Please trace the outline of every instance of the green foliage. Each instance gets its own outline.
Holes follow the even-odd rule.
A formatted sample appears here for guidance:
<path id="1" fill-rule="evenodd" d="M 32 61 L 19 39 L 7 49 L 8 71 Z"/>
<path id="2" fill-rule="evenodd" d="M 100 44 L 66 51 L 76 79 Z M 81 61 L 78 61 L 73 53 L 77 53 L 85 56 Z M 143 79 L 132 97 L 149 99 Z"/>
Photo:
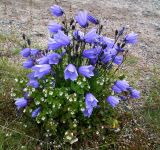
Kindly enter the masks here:
<path id="1" fill-rule="evenodd" d="M 22 88 L 24 93 L 28 92 L 30 97 L 32 98 L 29 107 L 26 107 L 23 111 L 27 116 L 31 117 L 31 113 L 40 106 L 41 110 L 40 114 L 36 117 L 35 121 L 45 129 L 45 134 L 46 138 L 53 139 L 58 139 L 54 142 L 58 144 L 63 143 L 68 143 L 72 144 L 78 141 L 82 143 L 84 139 L 92 139 L 93 136 L 98 136 L 102 141 L 102 137 L 98 135 L 105 135 L 108 129 L 116 128 L 118 126 L 117 115 L 118 117 L 117 111 L 111 108 L 105 100 L 107 96 L 111 94 L 111 86 L 115 80 L 114 78 L 115 76 L 111 73 L 106 76 L 106 74 L 102 74 L 99 76 L 95 76 L 93 81 L 81 76 L 80 75 L 76 81 L 65 81 L 64 78 L 59 77 L 58 82 L 60 83 L 56 84 L 55 78 L 51 76 L 47 76 L 43 79 L 39 81 L 40 85 L 38 89 L 30 87 Z M 98 105 L 102 109 L 96 108 L 90 118 L 84 116 L 82 111 L 85 107 L 85 93 L 89 93 L 87 92 L 92 92 L 99 101 Z M 25 84 L 20 84 L 20 79 L 17 79 L 17 86 L 19 85 L 23 87 L 27 82 L 24 78 L 23 83 Z M 22 96 L 20 95 L 15 88 L 14 93 L 20 97 Z M 122 74 L 119 78 L 125 78 Z"/>
<path id="2" fill-rule="evenodd" d="M 150 78 L 147 84 L 148 86 L 149 91 L 148 92 L 147 100 L 145 106 L 144 116 L 146 120 L 154 129 L 159 131 L 160 133 L 160 104 L 159 106 L 160 102 L 160 81 L 159 77 L 160 75 L 157 68 L 153 70 L 153 74 Z"/>

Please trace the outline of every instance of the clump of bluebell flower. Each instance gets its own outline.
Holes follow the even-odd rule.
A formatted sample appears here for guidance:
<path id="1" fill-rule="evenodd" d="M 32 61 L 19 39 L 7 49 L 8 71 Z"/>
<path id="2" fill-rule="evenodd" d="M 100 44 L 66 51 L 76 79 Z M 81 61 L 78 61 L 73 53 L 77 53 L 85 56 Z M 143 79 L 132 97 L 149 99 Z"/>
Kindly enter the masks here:
<path id="1" fill-rule="evenodd" d="M 48 46 L 46 50 L 35 49 L 30 47 L 30 41 L 27 47 L 23 49 L 20 53 L 26 60 L 23 64 L 24 69 L 30 69 L 31 71 L 28 75 L 28 82 L 23 89 L 24 93 L 24 96 L 16 99 L 15 103 L 18 109 L 24 109 L 24 112 L 29 114 L 40 124 L 44 124 L 44 128 L 51 133 L 49 136 L 53 136 L 60 135 L 64 141 L 72 143 L 76 142 L 78 137 L 83 134 L 87 129 L 93 126 L 99 131 L 99 127 L 107 124 L 107 119 L 105 120 L 106 117 L 113 117 L 115 113 L 111 114 L 111 113 L 117 105 L 125 100 L 133 98 L 140 98 L 140 92 L 130 86 L 128 82 L 124 79 L 119 79 L 116 81 L 115 77 L 117 77 L 115 74 L 122 64 L 123 63 L 128 52 L 127 45 L 137 43 L 137 34 L 133 32 L 124 36 L 126 30 L 124 27 L 115 31 L 115 39 L 111 39 L 104 35 L 103 34 L 103 25 L 101 25 L 100 21 L 87 11 L 79 11 L 74 18 L 67 19 L 67 17 L 63 9 L 57 5 L 53 5 L 50 10 L 52 15 L 58 18 L 58 21 L 54 21 L 49 24 L 48 29 L 50 33 L 50 37 L 48 41 Z M 95 120 L 99 120 L 103 122 L 102 124 L 94 124 Z M 96 26 L 90 29 L 90 24 L 94 25 Z"/>

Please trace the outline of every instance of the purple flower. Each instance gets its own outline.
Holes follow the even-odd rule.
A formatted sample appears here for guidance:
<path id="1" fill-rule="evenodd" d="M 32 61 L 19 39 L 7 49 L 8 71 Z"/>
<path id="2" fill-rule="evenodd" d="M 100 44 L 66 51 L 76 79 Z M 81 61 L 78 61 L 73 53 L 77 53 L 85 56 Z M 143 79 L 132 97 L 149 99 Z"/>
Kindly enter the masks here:
<path id="1" fill-rule="evenodd" d="M 64 12 L 60 6 L 56 5 L 55 5 L 50 8 L 51 14 L 57 17 L 61 16 L 65 13 Z"/>
<path id="2" fill-rule="evenodd" d="M 120 90 L 125 91 L 127 91 L 129 87 L 129 85 L 127 81 L 123 80 L 118 80 L 117 82 L 116 80 L 115 86 L 117 86 Z"/>
<path id="3" fill-rule="evenodd" d="M 20 52 L 21 56 L 26 57 L 30 56 L 31 52 L 30 53 L 30 48 L 25 48 Z"/>
<path id="4" fill-rule="evenodd" d="M 66 46 L 70 44 L 70 38 L 66 35 L 65 35 L 63 31 L 59 30 L 58 31 L 54 36 L 54 39 L 50 38 L 48 42 L 48 49 L 51 50 L 55 50 L 61 48 L 62 46 Z"/>
<path id="5" fill-rule="evenodd" d="M 42 56 L 44 57 L 39 58 L 37 61 L 39 65 L 46 64 L 48 64 L 49 60 L 48 60 L 47 56 Z"/>
<path id="6" fill-rule="evenodd" d="M 92 106 L 91 108 L 87 109 L 87 108 L 82 111 L 84 115 L 84 116 L 89 118 L 92 114 L 93 110 Z"/>
<path id="7" fill-rule="evenodd" d="M 50 38 L 49 37 L 48 44 L 48 49 L 50 50 L 54 50 L 58 49 L 62 47 L 61 43 L 58 43 L 54 40 L 56 39 Z"/>
<path id="8" fill-rule="evenodd" d="M 113 61 L 115 64 L 120 65 L 121 64 L 123 60 L 123 56 L 121 55 L 117 56 L 116 56 Z"/>
<path id="9" fill-rule="evenodd" d="M 84 33 L 78 30 L 75 30 L 73 33 L 74 38 L 77 40 L 83 40 L 84 38 Z"/>
<path id="10" fill-rule="evenodd" d="M 127 35 L 126 36 L 124 40 L 126 44 L 133 44 L 137 43 L 137 38 L 138 34 L 135 33 L 133 32 Z"/>
<path id="11" fill-rule="evenodd" d="M 114 42 L 114 40 L 107 37 L 104 37 L 104 36 L 100 38 L 100 42 L 104 44 L 102 45 L 107 45 L 108 50 L 109 48 L 113 48 Z"/>
<path id="12" fill-rule="evenodd" d="M 101 59 L 101 61 L 105 64 L 112 60 L 112 54 L 109 52 L 104 52 L 100 59 Z"/>
<path id="13" fill-rule="evenodd" d="M 85 97 L 85 101 L 86 107 L 87 109 L 92 108 L 97 106 L 97 104 L 98 100 L 90 93 L 87 93 Z"/>
<path id="14" fill-rule="evenodd" d="M 84 36 L 85 42 L 89 43 L 93 43 L 96 42 L 96 41 L 99 37 L 100 36 L 96 33 L 97 29 L 93 28 Z"/>
<path id="15" fill-rule="evenodd" d="M 28 100 L 29 98 L 29 94 L 30 93 L 26 92 L 24 94 L 24 99 Z"/>
<path id="16" fill-rule="evenodd" d="M 64 49 L 60 55 L 61 55 L 62 58 L 66 53 L 66 50 Z"/>
<path id="17" fill-rule="evenodd" d="M 20 98 L 16 99 L 15 104 L 17 107 L 17 109 L 19 109 L 27 106 L 27 100 L 22 97 L 23 98 Z"/>
<path id="18" fill-rule="evenodd" d="M 35 77 L 37 77 L 39 79 L 48 74 L 49 74 L 49 73 L 51 70 L 51 66 L 48 64 L 44 64 L 42 65 L 36 65 L 33 67 L 31 68 L 35 71 L 34 76 Z"/>
<path id="19" fill-rule="evenodd" d="M 113 108 L 117 106 L 119 103 L 120 99 L 118 97 L 112 96 L 110 96 L 106 99 L 107 101 Z"/>
<path id="20" fill-rule="evenodd" d="M 27 86 L 32 86 L 34 88 L 38 88 L 39 86 L 39 84 L 37 80 L 36 79 L 32 79 L 28 81 L 30 82 L 27 83 Z"/>
<path id="21" fill-rule="evenodd" d="M 73 81 L 77 79 L 78 75 L 76 68 L 73 64 L 69 64 L 64 71 L 64 74 L 65 80 L 69 79 Z"/>
<path id="22" fill-rule="evenodd" d="M 34 64 L 33 60 L 31 59 L 26 60 L 23 64 L 23 67 L 27 69 L 31 68 Z"/>
<path id="23" fill-rule="evenodd" d="M 121 93 L 123 91 L 120 89 L 115 85 L 113 87 L 112 85 L 112 90 L 117 93 Z"/>
<path id="24" fill-rule="evenodd" d="M 35 109 L 32 113 L 32 118 L 34 118 L 38 116 L 40 112 L 41 108 L 42 107 L 39 107 Z"/>
<path id="25" fill-rule="evenodd" d="M 99 24 L 99 20 L 94 17 L 95 16 L 89 15 L 88 14 L 87 18 L 90 22 L 96 25 Z"/>
<path id="26" fill-rule="evenodd" d="M 58 64 L 61 58 L 61 56 L 57 53 L 51 53 L 53 54 L 48 54 L 47 57 L 49 61 L 49 64 Z"/>
<path id="27" fill-rule="evenodd" d="M 93 71 L 95 67 L 94 67 L 91 65 L 87 66 L 83 66 L 79 67 L 78 72 L 84 76 L 90 78 L 91 76 L 95 76 L 94 75 Z"/>
<path id="28" fill-rule="evenodd" d="M 88 21 L 87 23 L 88 19 L 87 21 L 88 12 L 86 11 L 79 11 L 77 16 L 75 18 L 77 22 L 78 22 L 80 26 L 84 28 L 88 26 Z"/>
<path id="29" fill-rule="evenodd" d="M 138 99 L 140 98 L 140 91 L 136 90 L 137 89 L 132 89 L 130 94 L 131 94 L 132 99 L 133 98 Z"/>
<path id="30" fill-rule="evenodd" d="M 121 100 L 127 100 L 127 97 L 122 95 L 119 96 Z"/>
<path id="31" fill-rule="evenodd" d="M 62 30 L 63 29 L 62 25 L 59 24 L 55 22 L 51 22 L 48 26 L 49 31 L 52 33 L 57 33 L 59 31 L 57 30 Z"/>
<path id="32" fill-rule="evenodd" d="M 87 50 L 84 50 L 83 53 L 83 57 L 90 59 L 94 59 L 98 58 L 99 55 L 101 51 L 101 48 L 99 47 L 91 49 Z"/>
<path id="33" fill-rule="evenodd" d="M 65 35 L 63 31 L 59 30 L 58 29 L 58 33 L 54 35 L 54 38 L 56 42 L 62 46 L 66 46 L 70 44 L 70 38 L 66 35 Z"/>
<path id="34" fill-rule="evenodd" d="M 28 79 L 31 79 L 29 80 L 34 79 L 35 79 L 34 74 L 36 72 L 32 72 L 27 75 Z"/>
<path id="35" fill-rule="evenodd" d="M 32 56 L 36 56 L 40 51 L 37 49 L 31 49 L 31 51 L 30 51 Z"/>

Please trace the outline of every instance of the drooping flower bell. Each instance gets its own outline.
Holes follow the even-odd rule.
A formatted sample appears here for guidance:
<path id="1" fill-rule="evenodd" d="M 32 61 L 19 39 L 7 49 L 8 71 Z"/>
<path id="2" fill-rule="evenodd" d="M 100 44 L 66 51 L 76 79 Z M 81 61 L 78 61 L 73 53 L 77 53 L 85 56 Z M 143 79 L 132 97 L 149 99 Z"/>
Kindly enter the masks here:
<path id="1" fill-rule="evenodd" d="M 99 20 L 93 16 L 89 14 L 87 17 L 88 20 L 92 23 L 96 25 L 99 24 Z"/>
<path id="2" fill-rule="evenodd" d="M 87 18 L 88 16 L 88 12 L 86 11 L 79 11 L 76 17 L 75 18 L 79 25 L 84 28 L 88 26 L 88 22 Z"/>
<path id="3" fill-rule="evenodd" d="M 26 57 L 30 56 L 31 52 L 30 48 L 25 48 L 20 52 L 21 56 Z"/>
<path id="4" fill-rule="evenodd" d="M 93 110 L 92 106 L 91 108 L 86 109 L 88 108 L 86 108 L 82 111 L 84 116 L 89 118 L 92 114 Z"/>
<path id="5" fill-rule="evenodd" d="M 30 79 L 28 83 L 27 82 L 27 86 L 30 86 L 34 88 L 38 88 L 39 86 L 39 82 L 35 79 Z"/>
<path id="6" fill-rule="evenodd" d="M 48 26 L 49 31 L 52 33 L 57 33 L 59 31 L 57 30 L 62 30 L 63 28 L 64 27 L 60 24 L 55 22 L 51 22 Z"/>
<path id="7" fill-rule="evenodd" d="M 73 64 L 69 64 L 64 71 L 64 76 L 65 80 L 69 79 L 73 81 L 77 79 L 78 75 L 76 68 Z"/>
<path id="8" fill-rule="evenodd" d="M 87 93 L 85 97 L 85 102 L 87 110 L 89 108 L 93 108 L 97 106 L 97 104 L 98 100 L 95 98 L 93 94 L 89 93 Z"/>
<path id="9" fill-rule="evenodd" d="M 20 98 L 16 99 L 15 104 L 17 107 L 17 109 L 19 109 L 27 106 L 27 100 L 26 99 L 22 97 L 23 98 Z"/>
<path id="10" fill-rule="evenodd" d="M 62 46 L 66 46 L 70 44 L 70 38 L 66 35 L 65 35 L 63 31 L 59 30 L 58 29 L 58 33 L 54 35 L 54 40 L 59 44 Z"/>
<path id="11" fill-rule="evenodd" d="M 127 35 L 126 36 L 124 40 L 125 43 L 128 44 L 133 44 L 137 43 L 137 37 L 139 35 L 133 32 Z"/>
<path id="12" fill-rule="evenodd" d="M 99 47 L 95 47 L 97 48 L 93 48 L 88 50 L 84 50 L 83 53 L 83 57 L 90 59 L 97 59 L 101 51 L 101 48 Z"/>
<path id="13" fill-rule="evenodd" d="M 116 56 L 113 60 L 114 63 L 118 65 L 120 65 L 123 61 L 123 56 L 121 55 L 117 55 L 119 56 Z"/>
<path id="14" fill-rule="evenodd" d="M 34 118 L 38 116 L 41 110 L 41 107 L 39 107 L 35 109 L 32 113 L 32 118 Z"/>
<path id="15" fill-rule="evenodd" d="M 44 56 L 38 59 L 37 60 L 38 64 L 40 65 L 44 64 L 48 64 L 49 60 L 48 60 L 47 56 Z"/>
<path id="16" fill-rule="evenodd" d="M 132 98 L 139 99 L 140 97 L 140 91 L 139 91 L 135 89 L 131 89 L 131 93 L 130 93 Z"/>
<path id="17" fill-rule="evenodd" d="M 23 64 L 23 67 L 27 69 L 31 68 L 34 64 L 33 60 L 31 59 L 26 60 Z"/>
<path id="18" fill-rule="evenodd" d="M 58 64 L 61 58 L 61 57 L 62 56 L 57 53 L 50 53 L 52 54 L 48 54 L 47 57 L 49 61 L 49 64 L 56 64 L 54 65 Z"/>
<path id="19" fill-rule="evenodd" d="M 113 96 L 109 96 L 106 100 L 111 106 L 112 107 L 114 108 L 115 107 L 119 104 L 120 98 Z"/>
<path id="20" fill-rule="evenodd" d="M 32 56 L 37 56 L 40 51 L 37 49 L 31 49 L 30 53 L 31 53 Z"/>
<path id="21" fill-rule="evenodd" d="M 93 75 L 94 77 L 94 75 L 93 71 L 95 67 L 94 67 L 91 65 L 87 66 L 83 66 L 79 67 L 78 72 L 82 75 L 88 78 L 91 78 Z"/>
<path id="22" fill-rule="evenodd" d="M 56 50 L 62 47 L 61 43 L 57 43 L 55 39 L 51 38 L 49 38 L 48 43 L 48 50 Z"/>
<path id="23" fill-rule="evenodd" d="M 97 104 L 98 100 L 92 95 L 94 94 L 88 93 L 87 93 L 85 97 L 85 101 L 86 107 L 82 112 L 83 112 L 84 116 L 89 117 L 92 115 L 93 109 L 93 108 L 97 107 Z"/>
<path id="24" fill-rule="evenodd" d="M 84 33 L 78 30 L 75 30 L 73 33 L 74 38 L 77 40 L 83 40 L 84 38 Z"/>
<path id="25" fill-rule="evenodd" d="M 128 91 L 129 85 L 127 81 L 123 80 L 118 80 L 117 82 L 116 80 L 115 86 L 116 86 L 122 91 Z"/>
<path id="26" fill-rule="evenodd" d="M 96 40 L 100 37 L 99 36 L 96 32 L 97 32 L 97 29 L 93 28 L 84 36 L 85 42 L 89 43 L 93 43 L 97 41 Z"/>
<path id="27" fill-rule="evenodd" d="M 57 17 L 59 17 L 63 15 L 64 13 L 63 9 L 59 6 L 57 5 L 55 5 L 50 8 L 51 14 Z"/>
<path id="28" fill-rule="evenodd" d="M 37 77 L 39 79 L 48 74 L 49 74 L 49 73 L 51 70 L 51 66 L 48 64 L 45 64 L 41 65 L 36 65 L 31 68 L 35 71 L 34 76 L 35 77 Z"/>

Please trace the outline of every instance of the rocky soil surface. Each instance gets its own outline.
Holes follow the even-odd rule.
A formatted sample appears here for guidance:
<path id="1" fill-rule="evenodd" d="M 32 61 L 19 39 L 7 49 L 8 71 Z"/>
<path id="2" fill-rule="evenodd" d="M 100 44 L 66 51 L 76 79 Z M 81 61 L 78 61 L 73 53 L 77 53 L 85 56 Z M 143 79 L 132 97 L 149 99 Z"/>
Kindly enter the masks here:
<path id="1" fill-rule="evenodd" d="M 107 0 L 87 0 L 83 1 L 79 0 L 57 0 L 58 4 L 62 6 L 66 11 L 69 16 L 72 12 L 76 13 L 80 9 L 86 9 L 92 12 L 96 16 L 102 20 L 105 27 L 106 34 L 110 35 L 111 32 L 119 27 L 124 26 L 135 32 L 139 33 L 139 43 L 132 49 L 132 53 L 140 58 L 139 60 L 141 65 L 145 66 L 156 65 L 160 65 L 160 0 Z M 0 33 L 9 34 L 14 31 L 17 32 L 17 36 L 21 33 L 25 33 L 34 37 L 41 41 L 46 42 L 48 33 L 47 29 L 47 25 L 51 17 L 49 13 L 49 7 L 57 2 L 53 0 L 0 0 Z"/>

